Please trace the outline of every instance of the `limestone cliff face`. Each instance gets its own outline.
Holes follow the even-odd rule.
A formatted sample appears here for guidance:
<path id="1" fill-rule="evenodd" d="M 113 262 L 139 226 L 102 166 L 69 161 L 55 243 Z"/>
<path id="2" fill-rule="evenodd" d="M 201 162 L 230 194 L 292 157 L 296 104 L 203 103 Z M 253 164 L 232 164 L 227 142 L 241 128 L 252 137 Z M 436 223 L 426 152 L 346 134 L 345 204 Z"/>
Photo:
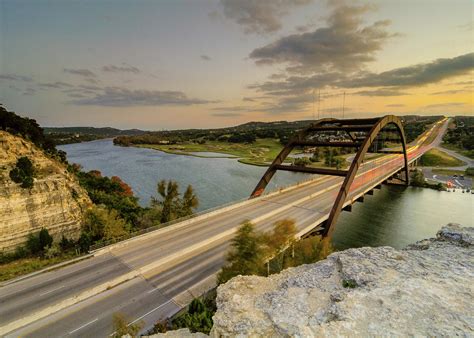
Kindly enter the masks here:
<path id="1" fill-rule="evenodd" d="M 86 192 L 80 186 L 72 175 L 68 173 L 65 166 L 45 155 L 42 150 L 26 140 L 0 130 L 0 251 L 10 251 L 26 240 L 28 234 L 38 231 L 42 228 L 46 228 L 54 236 L 59 237 L 61 233 L 70 238 L 78 237 L 82 223 L 83 213 L 91 204 Z M 33 163 L 37 176 L 31 189 L 24 189 L 10 179 L 9 172 L 15 165 L 18 158 L 26 155 Z"/>
<path id="2" fill-rule="evenodd" d="M 332 254 L 323 261 L 286 270 L 279 274 L 268 277 L 240 276 L 219 287 L 217 301 L 218 310 L 214 317 L 214 326 L 210 336 L 271 337 L 312 337 L 423 336 L 474 336 L 474 228 L 462 228 L 456 225 L 448 225 L 438 232 L 437 238 L 421 241 L 401 251 L 388 247 L 350 249 Z"/>

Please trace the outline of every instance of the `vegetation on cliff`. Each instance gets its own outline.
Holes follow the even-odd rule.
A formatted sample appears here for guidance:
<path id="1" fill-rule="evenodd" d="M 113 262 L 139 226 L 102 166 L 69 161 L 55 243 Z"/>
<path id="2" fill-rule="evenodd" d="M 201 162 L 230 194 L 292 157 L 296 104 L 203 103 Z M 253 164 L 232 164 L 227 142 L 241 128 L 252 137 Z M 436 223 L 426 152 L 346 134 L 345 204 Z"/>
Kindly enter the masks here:
<path id="1" fill-rule="evenodd" d="M 40 148 L 46 153 L 64 162 L 66 161 L 66 156 L 65 152 L 56 149 L 54 141 L 45 135 L 43 130 L 35 120 L 20 116 L 13 112 L 7 111 L 0 103 L 0 129 L 6 131 L 11 134 L 20 136 L 30 141 Z"/>
<path id="2" fill-rule="evenodd" d="M 22 157 L 18 159 L 15 167 L 10 171 L 9 176 L 15 183 L 19 183 L 22 188 L 31 188 L 33 185 L 33 180 L 35 173 L 34 168 L 32 163 L 28 157 Z"/>

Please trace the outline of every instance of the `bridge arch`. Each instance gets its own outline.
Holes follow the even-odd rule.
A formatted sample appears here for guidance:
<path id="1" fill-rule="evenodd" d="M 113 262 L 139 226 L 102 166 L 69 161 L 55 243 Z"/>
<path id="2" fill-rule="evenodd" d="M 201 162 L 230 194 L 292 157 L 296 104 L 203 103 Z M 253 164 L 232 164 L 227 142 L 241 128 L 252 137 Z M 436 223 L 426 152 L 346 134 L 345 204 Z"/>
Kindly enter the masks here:
<path id="1" fill-rule="evenodd" d="M 339 215 L 349 194 L 351 186 L 363 161 L 364 157 L 376 140 L 381 141 L 391 141 L 395 140 L 382 134 L 383 129 L 391 125 L 395 127 L 395 132 L 400 137 L 396 140 L 400 142 L 402 147 L 402 151 L 391 151 L 383 150 L 374 152 L 403 154 L 404 160 L 405 184 L 409 185 L 408 160 L 406 146 L 406 140 L 401 119 L 393 115 L 388 115 L 380 118 L 340 120 L 336 119 L 322 119 L 317 121 L 298 133 L 280 152 L 264 174 L 249 198 L 260 196 L 277 170 L 281 170 L 325 175 L 344 176 L 344 180 L 340 188 L 328 218 L 318 233 L 324 237 L 329 236 L 333 233 Z M 348 170 L 317 168 L 282 164 L 296 146 L 331 147 L 352 147 L 358 149 Z M 332 132 L 347 136 L 345 141 L 322 141 L 313 137 L 319 132 Z"/>

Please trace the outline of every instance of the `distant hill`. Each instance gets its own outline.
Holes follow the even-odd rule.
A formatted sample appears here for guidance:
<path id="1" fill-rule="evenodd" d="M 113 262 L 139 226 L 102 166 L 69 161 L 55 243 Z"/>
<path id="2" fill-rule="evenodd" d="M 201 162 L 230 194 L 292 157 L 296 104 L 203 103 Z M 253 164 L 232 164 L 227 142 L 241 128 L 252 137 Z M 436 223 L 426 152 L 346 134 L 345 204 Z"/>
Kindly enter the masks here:
<path id="1" fill-rule="evenodd" d="M 49 134 L 58 133 L 74 133 L 105 136 L 107 137 L 109 136 L 128 135 L 140 135 L 146 132 L 138 129 L 133 129 L 123 130 L 110 127 L 104 127 L 100 128 L 92 127 L 44 127 L 43 129 L 45 133 Z"/>
<path id="2" fill-rule="evenodd" d="M 134 129 L 122 130 L 110 127 L 104 127 L 100 128 L 92 127 L 43 127 L 44 133 L 54 140 L 55 144 L 66 144 L 82 142 L 105 138 L 111 138 L 119 136 L 136 136 L 144 134 L 145 131 Z"/>

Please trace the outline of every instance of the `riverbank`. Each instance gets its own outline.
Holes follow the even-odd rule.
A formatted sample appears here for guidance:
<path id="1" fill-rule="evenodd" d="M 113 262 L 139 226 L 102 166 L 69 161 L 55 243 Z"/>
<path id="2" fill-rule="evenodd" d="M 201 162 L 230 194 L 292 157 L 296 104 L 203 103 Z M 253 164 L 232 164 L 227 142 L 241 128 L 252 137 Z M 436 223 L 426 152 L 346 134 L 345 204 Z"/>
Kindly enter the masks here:
<path id="1" fill-rule="evenodd" d="M 258 139 L 253 143 L 233 143 L 217 141 L 208 141 L 204 143 L 185 142 L 177 144 L 143 144 L 131 145 L 135 147 L 152 149 L 164 152 L 169 154 L 191 156 L 206 158 L 216 158 L 216 156 L 208 156 L 203 153 L 208 153 L 223 154 L 222 158 L 230 158 L 237 159 L 240 163 L 258 166 L 268 166 L 278 154 L 281 150 L 283 146 L 277 139 Z"/>

